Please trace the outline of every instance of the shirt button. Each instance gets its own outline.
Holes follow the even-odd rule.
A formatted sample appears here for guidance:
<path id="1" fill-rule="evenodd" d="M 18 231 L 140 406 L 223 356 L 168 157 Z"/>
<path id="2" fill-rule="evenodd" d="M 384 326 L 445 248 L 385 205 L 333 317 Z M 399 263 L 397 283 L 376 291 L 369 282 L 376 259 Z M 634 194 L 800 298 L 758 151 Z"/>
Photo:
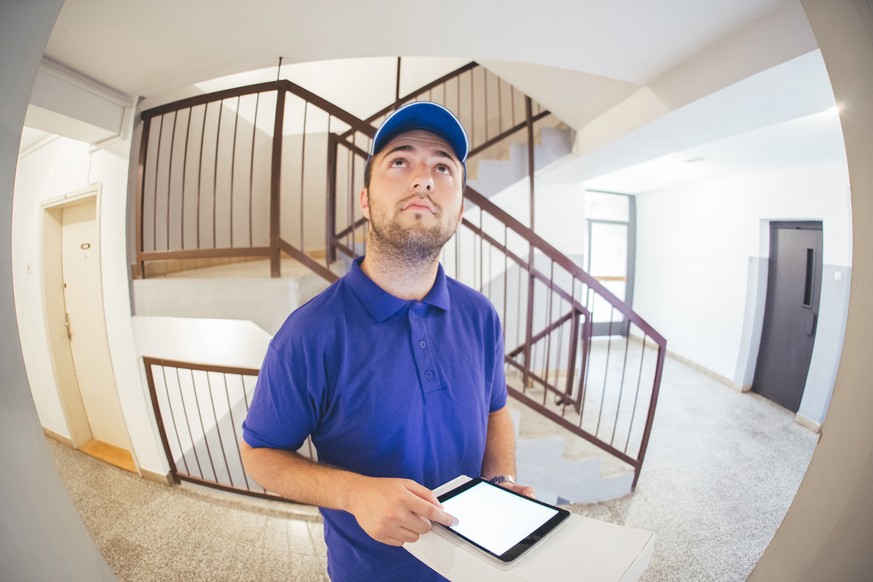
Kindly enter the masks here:
<path id="1" fill-rule="evenodd" d="M 434 375 L 434 374 L 431 370 L 427 370 L 425 373 L 425 378 L 429 380 L 433 379 Z"/>
<path id="2" fill-rule="evenodd" d="M 427 344 L 425 340 L 421 340 L 419 343 L 419 347 L 424 350 L 427 346 Z"/>

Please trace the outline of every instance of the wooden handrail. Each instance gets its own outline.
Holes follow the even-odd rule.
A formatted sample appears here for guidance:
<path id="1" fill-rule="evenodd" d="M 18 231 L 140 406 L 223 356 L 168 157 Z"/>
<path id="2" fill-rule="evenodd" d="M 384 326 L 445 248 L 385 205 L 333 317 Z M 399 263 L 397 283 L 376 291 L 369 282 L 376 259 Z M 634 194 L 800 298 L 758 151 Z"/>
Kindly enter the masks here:
<path id="1" fill-rule="evenodd" d="M 658 343 L 665 342 L 663 336 L 644 320 L 628 305 L 617 297 L 597 279 L 581 269 L 578 265 L 516 219 L 497 206 L 486 197 L 468 185 L 465 194 L 466 198 L 502 222 L 523 238 L 532 246 L 602 296 L 626 317 L 641 328 Z"/>
<path id="2" fill-rule="evenodd" d="M 143 140 L 139 155 L 136 219 L 136 276 L 144 276 L 147 260 L 269 256 L 272 276 L 280 276 L 281 255 L 291 257 L 327 281 L 337 280 L 334 262 L 339 256 L 350 258 L 360 252 L 358 241 L 363 241 L 368 222 L 354 211 L 359 190 L 360 169 L 369 152 L 357 142 L 371 140 L 376 130 L 371 124 L 396 107 L 392 104 L 364 121 L 290 81 L 282 80 L 200 95 L 143 111 Z M 664 337 L 602 283 L 626 280 L 619 276 L 592 276 L 524 224 L 468 184 L 465 194 L 468 209 L 479 214 L 479 224 L 465 215 L 460 228 L 479 248 L 461 253 L 460 242 L 456 242 L 456 269 L 469 260 L 479 286 L 502 285 L 504 317 L 508 308 L 524 329 L 507 330 L 506 365 L 521 374 L 521 388 L 510 386 L 510 391 L 518 400 L 632 466 L 636 484 L 648 444 L 666 351 Z M 255 172 L 257 137 L 257 126 L 253 123 L 250 151 L 239 160 L 248 160 L 248 231 L 247 244 L 236 245 L 231 217 L 230 247 L 218 247 L 216 208 L 218 204 L 219 154 L 223 110 L 219 109 L 216 127 L 206 131 L 208 104 L 237 99 L 236 119 L 232 119 L 231 183 L 237 157 L 240 98 L 254 99 L 256 120 L 263 92 L 275 92 L 276 100 L 270 144 L 269 185 L 266 212 L 267 245 L 255 240 L 256 185 Z M 599 432 L 609 371 L 616 364 L 612 355 L 614 337 L 624 338 L 624 354 L 618 390 L 624 391 L 631 324 L 643 335 L 633 410 L 623 451 L 615 444 L 616 426 L 605 436 Z M 327 148 L 317 156 L 328 169 L 324 181 L 327 197 L 323 239 L 324 261 L 307 252 L 306 227 L 317 223 L 307 219 L 305 168 L 310 146 L 306 131 L 307 111 L 318 111 L 328 117 Z M 500 106 L 484 111 L 496 110 L 499 117 L 497 131 L 484 130 L 485 139 L 471 147 L 471 159 L 525 130 L 528 147 L 528 170 L 533 201 L 535 165 L 533 155 L 534 124 L 551 115 L 525 96 L 525 120 L 515 120 L 517 97 L 513 89 L 512 119 L 506 124 Z M 606 345 L 597 428 L 591 430 L 583 427 L 594 350 L 593 325 L 595 315 L 591 295 L 608 307 L 609 334 Z M 195 172 L 186 172 L 190 148 L 200 147 L 197 170 L 197 249 L 184 246 L 186 190 Z M 300 147 L 287 140 L 285 106 L 288 95 L 303 102 L 303 133 Z M 294 161 L 301 169 L 295 181 L 301 195 L 292 208 L 286 199 L 285 151 L 294 148 Z M 402 102 L 413 99 L 479 67 L 471 62 L 398 100 Z M 628 453 L 642 387 L 648 400 L 642 437 Z M 213 166 L 207 166 L 213 178 L 201 200 L 204 139 L 214 139 Z M 211 246 L 200 247 L 200 204 L 212 210 Z M 653 347 L 656 351 L 651 384 L 641 387 L 643 362 Z M 283 213 L 295 213 L 294 227 L 300 231 L 294 240 L 284 231 Z M 199 143 L 191 126 L 193 108 L 203 106 Z M 503 265 L 485 270 L 486 249 L 498 256 Z M 145 248 L 147 234 L 155 244 L 160 233 L 165 249 Z M 350 128 L 341 134 L 330 126 L 333 119 Z M 527 393 L 533 386 L 542 390 L 540 403 Z M 496 232 L 483 225 L 483 216 L 501 226 Z M 176 130 L 177 118 L 188 119 L 184 133 Z M 181 223 L 181 235 L 170 231 L 174 218 Z M 517 270 L 511 281 L 518 289 L 509 290 L 509 269 Z M 235 192 L 231 184 L 229 208 L 233 214 Z M 184 161 L 181 171 L 173 169 L 180 156 Z M 559 281 L 554 274 L 557 268 L 568 281 Z M 153 222 L 146 230 L 147 207 Z M 573 410 L 577 419 L 570 422 L 567 410 Z M 158 212 L 165 223 L 158 231 Z M 546 401 L 553 395 L 559 408 Z M 181 238 L 183 244 L 174 246 L 171 241 Z M 236 196 L 246 196 L 244 186 Z M 518 302 L 509 307 L 511 295 Z M 351 173 L 342 176 L 340 166 Z M 341 200 L 339 186 L 346 189 Z M 151 150 L 149 140 L 158 140 Z"/>

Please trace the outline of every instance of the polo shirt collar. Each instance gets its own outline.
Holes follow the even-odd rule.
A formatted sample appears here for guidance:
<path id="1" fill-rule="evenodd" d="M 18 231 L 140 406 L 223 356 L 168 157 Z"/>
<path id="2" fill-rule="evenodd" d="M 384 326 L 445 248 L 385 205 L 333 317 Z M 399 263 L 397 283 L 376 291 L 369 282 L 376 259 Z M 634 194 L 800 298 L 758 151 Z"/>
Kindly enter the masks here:
<path id="1" fill-rule="evenodd" d="M 417 302 L 400 299 L 386 292 L 372 281 L 362 270 L 360 266 L 363 256 L 353 260 L 350 270 L 345 277 L 354 293 L 377 323 L 385 320 L 407 306 Z M 423 299 L 421 303 L 436 307 L 444 311 L 448 311 L 450 307 L 450 299 L 447 286 L 447 278 L 440 263 L 433 287 Z"/>

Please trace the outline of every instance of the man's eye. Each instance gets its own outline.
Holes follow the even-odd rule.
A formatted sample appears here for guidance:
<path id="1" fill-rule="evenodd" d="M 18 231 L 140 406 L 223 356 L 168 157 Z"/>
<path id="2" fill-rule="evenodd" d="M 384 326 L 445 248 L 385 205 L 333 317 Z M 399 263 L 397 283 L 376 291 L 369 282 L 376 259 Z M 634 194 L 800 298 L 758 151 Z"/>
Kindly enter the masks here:
<path id="1" fill-rule="evenodd" d="M 401 167 L 405 165 L 405 160 L 402 158 L 396 158 L 390 162 L 389 165 L 393 167 Z"/>
<path id="2" fill-rule="evenodd" d="M 451 170 L 449 166 L 445 165 L 439 165 L 436 167 L 436 171 L 440 173 L 447 174 L 451 174 Z"/>

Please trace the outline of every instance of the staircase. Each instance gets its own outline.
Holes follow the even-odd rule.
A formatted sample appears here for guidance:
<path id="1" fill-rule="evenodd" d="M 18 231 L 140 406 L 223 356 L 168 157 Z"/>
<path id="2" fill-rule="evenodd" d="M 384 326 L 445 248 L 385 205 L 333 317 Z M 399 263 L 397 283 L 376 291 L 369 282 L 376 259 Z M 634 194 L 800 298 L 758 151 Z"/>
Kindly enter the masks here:
<path id="1" fill-rule="evenodd" d="M 191 98 L 144 112 L 137 205 L 137 236 L 134 293 L 135 314 L 251 319 L 273 334 L 287 314 L 341 275 L 350 259 L 362 252 L 367 228 L 357 204 L 370 138 L 392 106 L 363 121 L 286 80 Z M 665 341 L 630 308 L 535 233 L 493 203 L 491 198 L 527 177 L 531 154 L 536 173 L 571 152 L 572 136 L 551 114 L 474 62 L 399 100 L 397 105 L 420 98 L 441 102 L 457 113 L 472 137 L 465 214 L 457 235 L 445 246 L 441 262 L 449 275 L 485 293 L 501 313 L 506 339 L 507 382 L 518 424 L 518 479 L 535 486 L 544 499 L 560 502 L 588 503 L 629 494 L 638 479 L 651 427 L 665 351 Z M 236 264 L 156 273 L 158 266 L 206 260 Z M 612 330 L 607 338 L 593 337 L 594 320 Z M 262 136 L 263 115 L 273 116 L 274 134 Z M 168 458 L 173 450 L 170 431 L 164 433 Z M 158 399 L 152 396 L 156 415 L 160 415 Z M 221 146 L 206 144 L 209 135 Z M 486 97 L 474 92 L 483 86 Z"/>
<path id="2" fill-rule="evenodd" d="M 519 429 L 517 437 L 517 481 L 535 488 L 538 498 L 551 504 L 589 504 L 619 498 L 631 493 L 634 477 L 634 471 L 624 463 L 604 455 L 597 447 L 562 430 L 534 411 L 515 408 L 512 413 Z"/>
<path id="3" fill-rule="evenodd" d="M 505 190 L 520 181 L 528 179 L 528 147 L 526 143 L 510 143 L 508 159 L 479 159 L 475 179 L 468 180 L 469 185 L 489 198 Z M 535 171 L 539 171 L 553 163 L 569 155 L 572 151 L 573 135 L 570 129 L 559 127 L 541 127 L 540 132 L 540 141 L 533 146 Z"/>

